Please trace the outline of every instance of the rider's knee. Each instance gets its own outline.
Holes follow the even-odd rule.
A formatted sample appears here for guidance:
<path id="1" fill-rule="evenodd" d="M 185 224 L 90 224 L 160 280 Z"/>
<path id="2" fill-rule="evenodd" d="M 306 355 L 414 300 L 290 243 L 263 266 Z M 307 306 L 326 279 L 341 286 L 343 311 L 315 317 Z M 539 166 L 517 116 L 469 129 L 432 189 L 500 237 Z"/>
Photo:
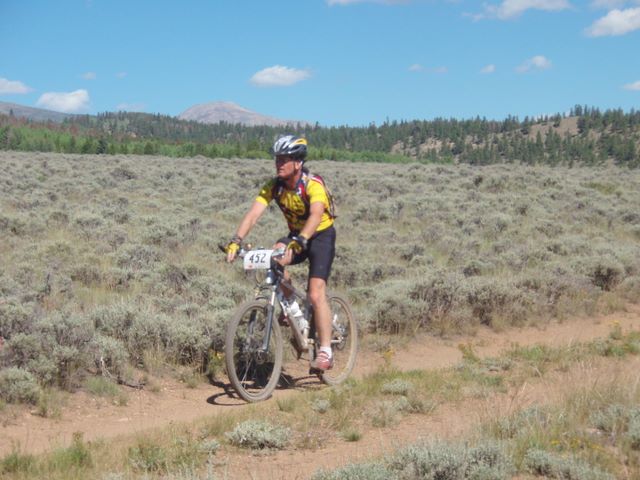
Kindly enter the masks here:
<path id="1" fill-rule="evenodd" d="M 312 285 L 308 293 L 309 299 L 314 306 L 323 303 L 321 302 L 326 302 L 326 294 L 324 286 L 314 286 Z"/>

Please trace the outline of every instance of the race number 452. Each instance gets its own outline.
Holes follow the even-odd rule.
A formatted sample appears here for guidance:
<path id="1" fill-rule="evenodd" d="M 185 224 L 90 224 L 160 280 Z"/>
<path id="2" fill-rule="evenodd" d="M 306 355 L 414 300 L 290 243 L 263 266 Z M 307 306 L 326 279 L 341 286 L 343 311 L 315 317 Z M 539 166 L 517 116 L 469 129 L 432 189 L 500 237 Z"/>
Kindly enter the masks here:
<path id="1" fill-rule="evenodd" d="M 247 252 L 244 257 L 244 270 L 266 269 L 270 268 L 270 262 L 272 250 L 256 250 Z"/>

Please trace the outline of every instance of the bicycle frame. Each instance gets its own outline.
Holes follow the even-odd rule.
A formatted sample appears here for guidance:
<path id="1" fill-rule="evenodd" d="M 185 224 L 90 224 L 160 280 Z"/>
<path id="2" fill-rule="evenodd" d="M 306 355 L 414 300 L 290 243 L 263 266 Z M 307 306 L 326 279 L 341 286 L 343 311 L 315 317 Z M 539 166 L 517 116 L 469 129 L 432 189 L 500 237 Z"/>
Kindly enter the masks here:
<path id="1" fill-rule="evenodd" d="M 280 374 L 284 371 L 300 376 L 299 367 L 295 367 L 295 360 L 285 367 L 284 354 L 283 329 L 277 321 L 278 306 L 292 317 L 290 309 L 284 298 L 283 290 L 296 298 L 310 326 L 300 327 L 296 318 L 289 318 L 288 326 L 291 330 L 291 341 L 299 360 L 306 350 L 310 363 L 314 360 L 318 343 L 315 338 L 315 329 L 312 306 L 306 292 L 293 286 L 292 282 L 284 278 L 284 267 L 277 262 L 285 250 L 246 250 L 242 248 L 237 256 L 244 257 L 244 271 L 266 271 L 266 277 L 256 276 L 255 299 L 244 302 L 236 311 L 228 324 L 225 339 L 225 362 L 231 384 L 240 397 L 251 403 L 269 398 L 281 380 L 288 381 Z M 332 331 L 331 342 L 334 347 L 332 367 L 325 370 L 309 369 L 309 374 L 317 374 L 326 385 L 338 385 L 347 379 L 355 364 L 358 345 L 357 325 L 348 301 L 340 294 L 328 293 L 327 297 L 332 315 Z"/>
<path id="2" fill-rule="evenodd" d="M 282 287 L 284 286 L 296 298 L 301 302 L 302 311 L 310 326 L 310 333 L 313 326 L 313 308 L 308 300 L 306 292 L 298 289 L 288 280 L 284 279 L 284 268 L 275 262 L 276 254 L 272 259 L 271 267 L 267 271 L 266 277 L 264 281 L 258 283 L 255 290 L 255 299 L 265 299 L 268 301 L 267 308 L 267 334 L 263 341 L 263 350 L 267 352 L 270 339 L 276 308 L 276 302 L 280 304 L 280 308 L 284 311 L 285 307 L 283 300 Z M 307 350 L 311 357 L 315 343 L 312 335 L 305 335 L 300 329 L 295 321 L 289 320 L 289 326 L 292 330 L 295 341 L 295 346 L 299 359 L 303 351 Z"/>

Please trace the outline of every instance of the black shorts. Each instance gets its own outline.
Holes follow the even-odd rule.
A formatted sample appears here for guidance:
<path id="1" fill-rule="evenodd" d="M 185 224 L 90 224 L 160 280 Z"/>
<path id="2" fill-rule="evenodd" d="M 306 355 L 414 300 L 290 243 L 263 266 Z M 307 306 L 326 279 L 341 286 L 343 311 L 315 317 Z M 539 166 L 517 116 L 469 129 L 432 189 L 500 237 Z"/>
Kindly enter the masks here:
<path id="1" fill-rule="evenodd" d="M 308 258 L 310 263 L 309 270 L 309 278 L 321 278 L 327 281 L 329 277 L 332 265 L 335 255 L 335 250 L 336 232 L 334 226 L 330 227 L 317 233 L 310 238 L 308 242 L 307 251 L 294 255 L 291 265 L 295 265 L 304 262 Z M 289 235 L 278 240 L 281 243 L 288 244 L 290 239 L 297 234 L 291 231 Z"/>

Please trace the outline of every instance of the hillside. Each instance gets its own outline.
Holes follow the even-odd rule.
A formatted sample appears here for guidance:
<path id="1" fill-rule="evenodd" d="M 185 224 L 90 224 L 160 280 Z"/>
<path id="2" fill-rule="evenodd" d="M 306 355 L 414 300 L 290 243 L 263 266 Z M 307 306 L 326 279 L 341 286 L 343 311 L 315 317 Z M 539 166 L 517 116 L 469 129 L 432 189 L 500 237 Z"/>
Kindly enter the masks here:
<path id="1" fill-rule="evenodd" d="M 214 124 L 222 122 L 233 124 L 240 124 L 248 126 L 256 126 L 263 125 L 275 127 L 282 127 L 299 123 L 307 123 L 294 121 L 284 120 L 264 115 L 250 110 L 231 102 L 223 102 L 221 101 L 195 105 L 182 112 L 177 118 L 182 120 L 193 121 L 208 124 Z"/>
<path id="2" fill-rule="evenodd" d="M 285 127 L 264 125 L 250 126 L 230 122 L 240 120 L 239 116 L 211 124 L 157 114 L 119 112 L 76 116 L 65 119 L 59 126 L 43 124 L 0 115 L 0 149 L 76 153 L 138 154 L 182 157 L 200 155 L 211 157 L 267 158 L 274 139 L 284 132 L 306 136 L 311 144 L 309 158 L 354 161 L 447 163 L 465 163 L 477 165 L 518 162 L 528 164 L 596 165 L 611 161 L 634 168 L 640 165 L 640 111 L 602 110 L 577 105 L 566 115 L 559 114 L 536 119 L 527 117 L 523 120 L 510 116 L 503 120 L 490 120 L 478 117 L 465 120 L 436 118 L 432 120 L 396 121 L 364 127 L 339 126 L 327 127 L 305 124 Z M 197 111 L 192 111 L 193 119 L 198 117 Z"/>
<path id="3" fill-rule="evenodd" d="M 45 122 L 50 121 L 57 122 L 61 122 L 65 119 L 73 116 L 73 114 L 64 113 L 43 109 L 30 107 L 13 103 L 5 102 L 0 101 L 0 114 L 9 115 L 37 122 Z"/>

